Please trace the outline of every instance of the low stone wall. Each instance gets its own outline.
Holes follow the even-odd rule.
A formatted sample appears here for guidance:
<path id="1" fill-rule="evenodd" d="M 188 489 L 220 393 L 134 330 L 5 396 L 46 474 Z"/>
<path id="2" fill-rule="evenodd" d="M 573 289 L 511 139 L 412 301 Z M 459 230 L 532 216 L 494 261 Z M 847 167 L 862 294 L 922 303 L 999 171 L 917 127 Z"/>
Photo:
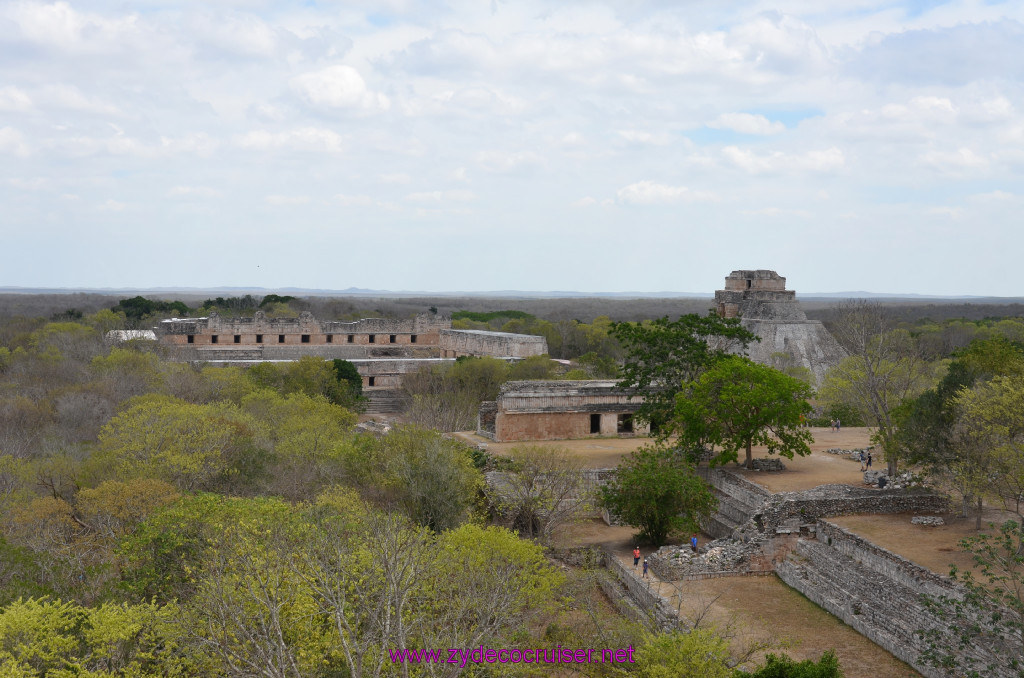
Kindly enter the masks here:
<path id="1" fill-rule="evenodd" d="M 602 547 L 604 564 L 624 587 L 633 603 L 637 605 L 658 628 L 667 631 L 680 627 L 680 622 L 677 612 L 671 605 L 670 601 L 660 595 L 655 588 L 651 588 L 651 579 L 643 579 L 622 563 L 608 547 Z"/>
<path id="2" fill-rule="evenodd" d="M 763 508 L 760 521 L 764 529 L 771 530 L 794 519 L 804 523 L 813 523 L 821 517 L 859 514 L 920 513 L 944 513 L 948 508 L 948 500 L 944 497 L 927 491 L 899 489 L 885 490 L 853 487 L 846 485 L 823 485 L 813 489 L 800 492 L 780 493 L 773 495 Z"/>

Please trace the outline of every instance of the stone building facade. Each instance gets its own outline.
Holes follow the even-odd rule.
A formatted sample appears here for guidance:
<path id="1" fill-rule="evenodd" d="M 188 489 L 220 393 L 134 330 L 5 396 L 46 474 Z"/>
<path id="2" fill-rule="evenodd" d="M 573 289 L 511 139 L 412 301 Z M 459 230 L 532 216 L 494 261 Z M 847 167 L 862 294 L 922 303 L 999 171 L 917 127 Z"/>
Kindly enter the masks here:
<path id="1" fill-rule="evenodd" d="M 437 347 L 441 329 L 450 329 L 450 318 L 425 314 L 409 319 L 385 319 L 373 318 L 347 322 L 317 320 L 310 312 L 304 312 L 297 318 L 269 318 L 260 310 L 252 317 L 222 318 L 215 312 L 208 317 L 189 319 L 172 319 L 162 321 L 158 329 L 161 343 L 174 346 L 262 347 L 287 346 L 329 346 L 341 350 L 343 346 L 379 346 L 390 345 L 411 346 L 415 345 Z"/>
<path id="2" fill-rule="evenodd" d="M 349 322 L 319 320 L 307 311 L 294 318 L 269 318 L 260 310 L 252 317 L 224 318 L 213 312 L 208 317 L 164 320 L 155 329 L 157 340 L 178 360 L 216 365 L 247 365 L 261 362 L 292 361 L 311 356 L 326 359 L 345 359 L 355 365 L 372 400 L 375 392 L 400 390 L 403 376 L 427 365 L 452 361 L 461 356 L 489 356 L 511 360 L 547 353 L 546 339 L 539 336 L 469 330 L 452 330 L 450 317 L 426 314 L 404 319 L 367 318 Z"/>
<path id="3" fill-rule="evenodd" d="M 585 381 L 514 381 L 504 384 L 496 401 L 482 403 L 478 418 L 478 434 L 498 442 L 571 439 L 607 436 L 629 437 L 649 434 L 649 427 L 634 420 L 634 415 L 643 400 L 609 380 Z"/>
<path id="4" fill-rule="evenodd" d="M 718 314 L 727 318 L 740 318 L 742 325 L 762 339 L 750 345 L 746 354 L 757 363 L 772 365 L 775 361 L 773 354 L 781 353 L 790 356 L 793 364 L 805 367 L 811 371 L 820 386 L 828 369 L 842 360 L 847 355 L 820 321 L 808 320 L 796 299 L 795 291 L 786 289 L 786 279 L 772 270 L 735 270 L 725 280 L 725 289 L 716 291 L 715 304 Z"/>

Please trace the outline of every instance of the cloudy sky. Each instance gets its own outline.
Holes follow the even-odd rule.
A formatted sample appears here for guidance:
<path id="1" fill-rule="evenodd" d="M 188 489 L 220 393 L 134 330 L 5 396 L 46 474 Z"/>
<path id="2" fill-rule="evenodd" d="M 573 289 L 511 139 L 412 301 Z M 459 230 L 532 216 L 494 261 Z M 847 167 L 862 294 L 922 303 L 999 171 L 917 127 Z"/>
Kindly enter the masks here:
<path id="1" fill-rule="evenodd" d="M 62 287 L 236 286 L 445 290 L 713 291 L 733 268 L 775 268 L 799 292 L 866 291 L 937 294 L 1024 295 L 1024 46 L 1024 3 L 1018 1 L 756 0 L 511 1 L 464 0 L 167 0 L 1 1 L 0 15 L 0 285 Z"/>

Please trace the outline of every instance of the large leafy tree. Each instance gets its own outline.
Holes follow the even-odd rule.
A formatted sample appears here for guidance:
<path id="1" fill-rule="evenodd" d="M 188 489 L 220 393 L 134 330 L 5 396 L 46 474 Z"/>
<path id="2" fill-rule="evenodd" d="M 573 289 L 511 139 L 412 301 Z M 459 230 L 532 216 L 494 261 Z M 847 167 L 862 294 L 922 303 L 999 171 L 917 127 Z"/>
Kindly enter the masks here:
<path id="1" fill-rule="evenodd" d="M 960 481 L 978 501 L 977 529 L 980 529 L 982 502 L 985 495 L 996 495 L 1012 501 L 1019 514 L 1024 483 L 1024 376 L 997 377 L 971 389 L 962 389 L 955 398 L 958 417 L 954 430 L 954 440 L 958 449 L 957 462 L 953 468 L 953 477 Z"/>
<path id="2" fill-rule="evenodd" d="M 771 454 L 779 454 L 790 459 L 795 455 L 809 455 L 812 436 L 802 425 L 802 419 L 813 410 L 807 401 L 812 392 L 807 383 L 740 356 L 728 356 L 721 359 L 676 396 L 675 420 L 681 448 L 691 450 L 710 446 L 720 448 L 714 463 L 737 461 L 739 449 L 745 450 L 747 467 L 751 465 L 753 445 L 765 445 Z"/>
<path id="3" fill-rule="evenodd" d="M 637 412 L 637 419 L 650 422 L 652 429 L 666 436 L 670 433 L 675 406 L 675 397 L 684 384 L 695 379 L 718 360 L 730 352 L 745 348 L 758 337 L 741 326 L 739 319 L 724 319 L 713 313 L 704 316 L 689 314 L 672 321 L 665 317 L 645 323 L 613 323 L 610 333 L 621 343 L 626 354 L 620 386 L 642 393 L 644 400 Z"/>
<path id="4" fill-rule="evenodd" d="M 619 465 L 613 479 L 602 488 L 602 503 L 612 513 L 617 515 L 627 524 L 639 528 L 639 537 L 656 545 L 662 545 L 670 535 L 696 530 L 699 526 L 699 518 L 711 515 L 718 503 L 704 482 L 685 458 L 671 450 L 660 448 L 643 448 L 634 452 Z"/>
<path id="5" fill-rule="evenodd" d="M 964 516 L 975 493 L 995 493 L 1005 500 L 1012 500 L 1014 510 L 1020 513 L 1020 502 L 1015 500 L 1024 490 L 1024 481 L 1020 450 L 1020 432 L 1014 430 L 1014 422 L 1023 417 L 1018 404 L 1024 397 L 1019 391 L 1020 374 L 1024 373 L 1024 346 L 1000 338 L 975 341 L 954 357 L 946 374 L 936 387 L 925 391 L 907 407 L 897 434 L 897 442 L 908 461 L 922 464 L 930 475 L 947 483 L 961 494 Z"/>

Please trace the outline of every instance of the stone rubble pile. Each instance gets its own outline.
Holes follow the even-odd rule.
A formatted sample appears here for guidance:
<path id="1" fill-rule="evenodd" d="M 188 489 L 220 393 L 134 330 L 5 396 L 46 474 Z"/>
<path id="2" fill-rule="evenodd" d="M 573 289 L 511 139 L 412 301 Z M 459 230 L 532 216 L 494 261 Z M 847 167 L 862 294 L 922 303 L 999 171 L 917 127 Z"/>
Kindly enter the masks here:
<path id="1" fill-rule="evenodd" d="M 750 470 L 753 470 L 767 472 L 779 472 L 785 470 L 785 466 L 780 458 L 755 458 L 751 460 Z"/>
<path id="2" fill-rule="evenodd" d="M 913 516 L 910 523 L 917 525 L 932 526 L 940 526 L 945 524 L 943 518 L 935 516 Z"/>
<path id="3" fill-rule="evenodd" d="M 854 461 L 859 461 L 861 452 L 866 456 L 869 451 L 873 451 L 876 447 L 872 445 L 865 448 L 848 449 L 838 448 L 830 448 L 825 450 L 826 453 L 843 456 L 846 456 Z"/>
<path id="4" fill-rule="evenodd" d="M 390 432 L 392 428 L 389 424 L 372 420 L 368 420 L 357 424 L 355 428 L 357 431 L 374 435 L 378 437 L 386 435 Z"/>
<path id="5" fill-rule="evenodd" d="M 922 484 L 920 477 L 909 471 L 901 473 L 894 477 L 887 476 L 887 470 L 883 468 L 879 470 L 873 470 L 865 471 L 863 477 L 864 485 L 879 486 L 879 479 L 885 476 L 886 480 L 885 489 L 899 490 L 905 488 L 921 486 Z"/>
<path id="6" fill-rule="evenodd" d="M 762 546 L 760 542 L 743 542 L 733 539 L 724 538 L 712 541 L 700 548 L 698 555 L 693 552 L 688 544 L 682 545 L 663 546 L 648 558 L 652 567 L 658 576 L 666 580 L 680 580 L 689 576 L 730 571 L 742 571 L 746 569 L 752 556 L 760 554 Z"/>

